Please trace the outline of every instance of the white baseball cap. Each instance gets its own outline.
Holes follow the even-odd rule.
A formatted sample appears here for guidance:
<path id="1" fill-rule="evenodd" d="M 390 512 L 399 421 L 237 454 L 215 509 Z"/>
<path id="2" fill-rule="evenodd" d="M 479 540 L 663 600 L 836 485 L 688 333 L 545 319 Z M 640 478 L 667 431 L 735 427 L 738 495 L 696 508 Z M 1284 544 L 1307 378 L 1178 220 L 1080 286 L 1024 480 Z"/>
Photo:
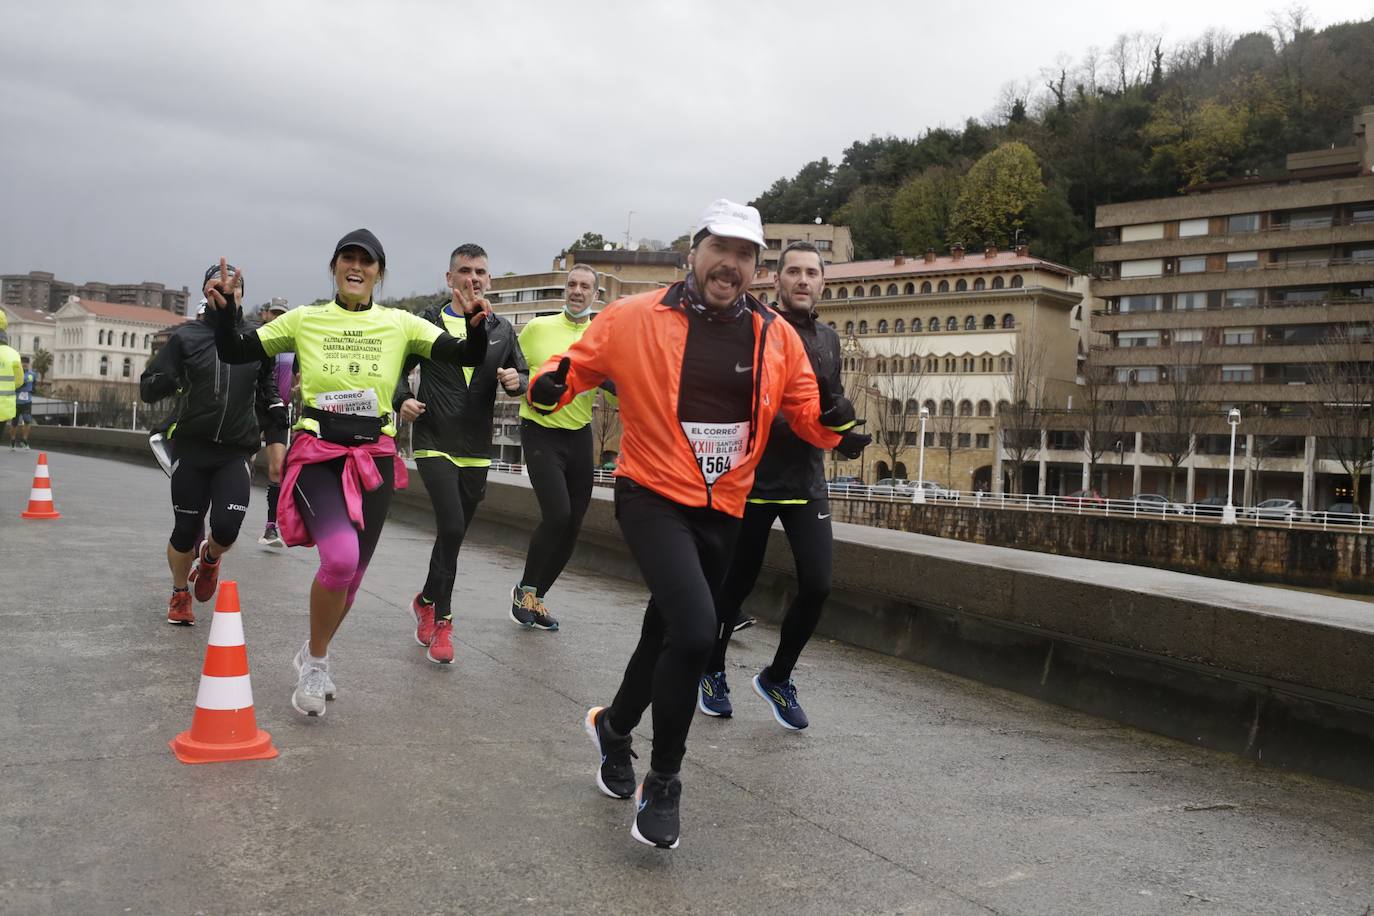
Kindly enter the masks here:
<path id="1" fill-rule="evenodd" d="M 760 213 L 755 207 L 743 205 L 721 198 L 712 202 L 703 212 L 695 239 L 699 239 L 703 232 L 718 236 L 743 239 L 753 243 L 761 248 L 765 247 L 762 223 Z"/>

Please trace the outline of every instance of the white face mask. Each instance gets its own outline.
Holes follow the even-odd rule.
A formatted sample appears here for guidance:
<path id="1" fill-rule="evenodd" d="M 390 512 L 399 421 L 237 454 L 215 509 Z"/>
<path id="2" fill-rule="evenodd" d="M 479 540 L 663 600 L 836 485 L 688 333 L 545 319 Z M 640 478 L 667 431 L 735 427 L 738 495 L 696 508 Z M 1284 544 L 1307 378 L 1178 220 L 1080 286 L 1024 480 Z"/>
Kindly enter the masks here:
<path id="1" fill-rule="evenodd" d="M 574 312 L 565 302 L 563 309 L 566 315 L 570 318 L 575 320 L 589 316 L 593 306 L 589 305 L 580 312 Z"/>

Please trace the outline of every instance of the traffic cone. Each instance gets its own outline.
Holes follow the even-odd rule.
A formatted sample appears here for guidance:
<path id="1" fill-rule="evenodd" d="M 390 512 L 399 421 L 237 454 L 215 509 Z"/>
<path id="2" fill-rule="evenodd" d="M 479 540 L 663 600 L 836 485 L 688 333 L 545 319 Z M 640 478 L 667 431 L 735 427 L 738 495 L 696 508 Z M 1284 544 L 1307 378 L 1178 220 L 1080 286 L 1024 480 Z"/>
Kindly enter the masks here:
<path id="1" fill-rule="evenodd" d="M 40 452 L 37 461 L 28 509 L 21 513 L 22 517 L 28 519 L 58 519 L 62 516 L 55 510 L 52 497 L 50 477 L 45 452 Z"/>
<path id="2" fill-rule="evenodd" d="M 191 727 L 169 742 L 178 759 L 187 764 L 275 758 L 278 752 L 271 742 L 270 733 L 257 729 L 236 582 L 227 581 L 220 584 Z"/>

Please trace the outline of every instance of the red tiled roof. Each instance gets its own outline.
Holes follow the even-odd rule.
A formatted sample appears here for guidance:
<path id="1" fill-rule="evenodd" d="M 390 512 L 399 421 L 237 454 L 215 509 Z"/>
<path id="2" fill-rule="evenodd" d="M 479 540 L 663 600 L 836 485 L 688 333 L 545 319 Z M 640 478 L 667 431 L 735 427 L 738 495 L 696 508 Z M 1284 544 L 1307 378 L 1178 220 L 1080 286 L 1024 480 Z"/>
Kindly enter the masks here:
<path id="1" fill-rule="evenodd" d="M 162 309 L 85 299 L 79 299 L 78 304 L 87 311 L 102 317 L 113 319 L 138 322 L 157 325 L 161 327 L 183 323 L 187 318 Z"/>
<path id="2" fill-rule="evenodd" d="M 27 307 L 4 305 L 4 309 L 13 319 L 21 321 L 50 322 L 55 321 L 54 314 L 43 310 L 25 308 Z"/>
<path id="3" fill-rule="evenodd" d="M 892 259 L 853 261 L 826 266 L 825 278 L 826 282 L 842 280 L 876 280 L 925 274 L 956 273 L 971 273 L 1035 268 L 1071 277 L 1075 271 L 1057 263 L 1029 256 L 1018 255 L 1015 251 L 998 251 L 993 258 L 988 258 L 983 251 L 973 250 L 956 260 L 951 256 L 939 256 L 932 262 L 926 262 L 922 256 L 908 257 L 899 265 Z M 750 286 L 772 285 L 775 279 L 773 270 L 755 277 Z"/>

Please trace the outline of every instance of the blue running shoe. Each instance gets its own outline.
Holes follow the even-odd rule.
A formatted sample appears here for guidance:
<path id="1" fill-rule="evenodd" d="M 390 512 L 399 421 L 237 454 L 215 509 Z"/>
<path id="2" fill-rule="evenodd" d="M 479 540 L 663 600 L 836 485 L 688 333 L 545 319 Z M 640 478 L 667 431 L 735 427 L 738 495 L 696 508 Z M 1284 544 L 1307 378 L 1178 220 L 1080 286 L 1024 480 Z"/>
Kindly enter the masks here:
<path id="1" fill-rule="evenodd" d="M 704 674 L 699 681 L 698 690 L 698 709 L 707 716 L 728 718 L 732 716 L 733 710 L 729 695 L 729 689 L 724 671 Z"/>
<path id="2" fill-rule="evenodd" d="M 753 687 L 756 693 L 768 703 L 775 719 L 783 727 L 790 730 L 801 730 L 808 727 L 809 720 L 797 700 L 796 689 L 791 679 L 779 684 L 767 678 L 766 669 L 753 678 Z"/>

